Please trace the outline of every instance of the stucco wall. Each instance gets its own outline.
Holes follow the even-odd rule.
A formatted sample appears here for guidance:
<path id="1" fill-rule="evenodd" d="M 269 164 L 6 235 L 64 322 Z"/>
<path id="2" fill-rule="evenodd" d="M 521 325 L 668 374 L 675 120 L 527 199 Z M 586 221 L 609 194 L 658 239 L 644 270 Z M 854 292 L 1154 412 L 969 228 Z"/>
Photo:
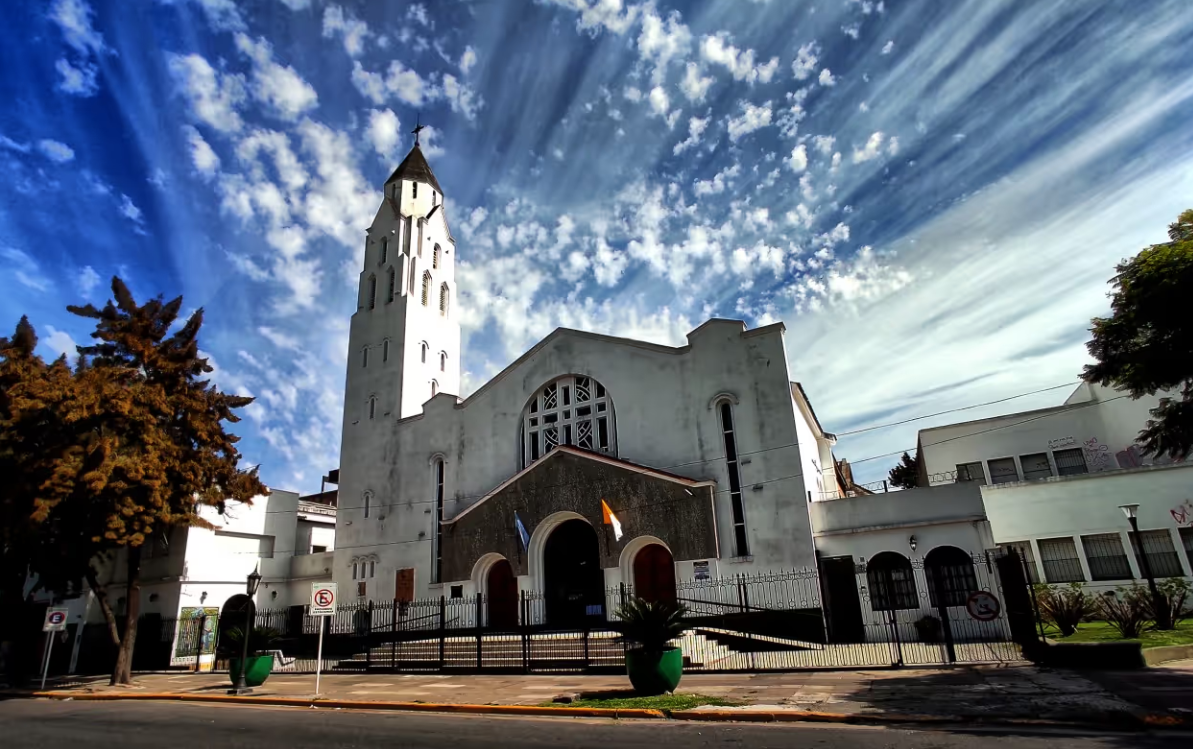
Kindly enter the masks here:
<path id="1" fill-rule="evenodd" d="M 1019 458 L 1024 455 L 1076 448 L 1082 448 L 1090 473 L 1130 466 L 1131 462 L 1119 454 L 1131 447 L 1161 395 L 1134 400 L 1117 391 L 1103 387 L 1082 385 L 1064 405 L 1053 408 L 1009 414 L 1005 416 L 923 430 L 920 434 L 921 449 L 930 483 L 950 482 L 958 464 L 985 461 L 986 480 L 990 482 L 988 460 L 1014 457 L 1020 478 L 1023 474 Z M 1053 473 L 1057 474 L 1055 459 L 1050 457 Z"/>
<path id="2" fill-rule="evenodd" d="M 583 516 L 596 528 L 602 569 L 619 565 L 622 549 L 639 536 L 652 536 L 664 542 L 676 560 L 704 559 L 717 556 L 712 488 L 708 486 L 686 487 L 682 484 L 562 451 L 547 456 L 523 476 L 452 523 L 444 525 L 444 582 L 457 582 L 469 579 L 478 560 L 487 553 L 499 553 L 511 562 L 516 576 L 529 573 L 529 557 L 513 530 L 515 510 L 531 535 L 540 523 L 555 513 L 569 511 Z M 623 538 L 616 542 L 611 528 L 602 525 L 601 501 L 603 497 L 622 524 Z"/>
<path id="3" fill-rule="evenodd" d="M 1173 510 L 1180 510 L 1183 503 L 1193 501 L 1193 464 L 1148 467 L 1091 475 L 1053 478 L 1047 480 L 982 487 L 982 495 L 996 543 L 1031 541 L 1038 570 L 1043 574 L 1038 542 L 1042 538 L 1073 537 L 1086 579 L 1090 579 L 1088 565 L 1079 536 L 1100 533 L 1119 533 L 1124 550 L 1128 549 L 1129 522 L 1118 506 L 1129 503 L 1139 503 L 1138 519 L 1140 530 L 1164 529 L 1169 531 L 1186 575 L 1190 574 L 1189 560 L 1183 550 Z M 1142 576 L 1133 554 L 1127 555 L 1136 579 Z M 1121 583 L 1110 581 L 1099 585 L 1112 587 Z"/>
<path id="4" fill-rule="evenodd" d="M 925 487 L 814 503 L 810 508 L 813 531 L 817 536 L 833 532 L 859 532 L 893 526 L 898 527 L 956 521 L 969 521 L 982 519 L 985 515 L 980 488 L 972 483 L 959 483 L 930 487 Z"/>
<path id="5" fill-rule="evenodd" d="M 347 423 L 336 543 L 362 553 L 375 552 L 380 562 L 369 596 L 385 598 L 394 594 L 394 570 L 417 567 L 417 595 L 425 595 L 432 555 L 434 490 L 432 462 L 439 455 L 446 461 L 446 516 L 454 516 L 520 470 L 520 427 L 524 406 L 536 390 L 559 376 L 578 374 L 592 377 L 605 386 L 612 400 L 619 457 L 697 479 L 717 481 L 716 516 L 721 553 L 732 553 L 732 518 L 720 423 L 711 401 L 721 393 L 733 396 L 745 510 L 753 559 L 720 561 L 720 573 L 810 566 L 814 562 L 782 330 L 778 325 L 747 332 L 740 321 L 713 320 L 691 333 L 687 347 L 675 348 L 559 330 L 463 403 L 444 394 L 427 403 L 422 415 L 399 421 L 388 420 L 381 432 Z M 337 558 L 336 581 L 351 583 L 350 557 Z M 373 491 L 377 505 L 370 518 L 363 518 L 362 495 Z"/>

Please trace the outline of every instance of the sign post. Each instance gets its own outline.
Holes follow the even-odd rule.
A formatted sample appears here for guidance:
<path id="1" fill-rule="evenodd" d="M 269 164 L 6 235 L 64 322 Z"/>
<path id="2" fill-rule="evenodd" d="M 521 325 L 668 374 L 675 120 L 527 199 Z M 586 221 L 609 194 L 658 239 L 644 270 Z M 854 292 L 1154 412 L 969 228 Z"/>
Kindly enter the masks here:
<path id="1" fill-rule="evenodd" d="M 317 653 L 316 680 L 316 696 L 319 695 L 321 672 L 323 637 L 326 626 L 326 618 L 335 614 L 338 595 L 336 582 L 324 582 L 322 583 L 312 583 L 311 599 L 309 609 L 310 615 L 320 619 Z"/>
<path id="2" fill-rule="evenodd" d="M 65 608 L 49 608 L 46 613 L 46 617 L 43 626 L 43 631 L 47 633 L 46 652 L 41 683 L 41 690 L 45 689 L 52 652 L 52 647 L 55 637 L 54 633 L 66 630 L 66 623 L 69 610 Z"/>

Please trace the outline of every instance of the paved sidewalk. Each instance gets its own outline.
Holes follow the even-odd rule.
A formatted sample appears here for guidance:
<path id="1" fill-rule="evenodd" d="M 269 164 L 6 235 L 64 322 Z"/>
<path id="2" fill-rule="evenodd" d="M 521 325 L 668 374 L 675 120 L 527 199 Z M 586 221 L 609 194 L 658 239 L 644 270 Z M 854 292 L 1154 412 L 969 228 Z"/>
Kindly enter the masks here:
<path id="1" fill-rule="evenodd" d="M 1147 669 L 1124 671 L 1090 672 L 1089 678 L 1103 688 L 1128 701 L 1153 711 L 1161 712 L 1165 711 L 1193 718 L 1193 659 L 1167 662 Z"/>
<path id="2" fill-rule="evenodd" d="M 1155 707 L 1129 701 L 1080 674 L 1018 665 L 893 670 L 746 674 L 686 674 L 678 691 L 725 698 L 743 703 L 741 711 L 772 710 L 860 715 L 919 715 L 997 719 L 1085 720 L 1095 715 L 1137 717 Z M 550 702 L 555 695 L 570 693 L 624 692 L 630 686 L 623 676 L 546 675 L 516 676 L 459 675 L 333 675 L 321 678 L 322 698 L 374 702 L 412 702 L 487 705 L 533 705 Z M 89 692 L 224 694 L 230 685 L 227 674 L 136 674 L 134 687 L 110 688 L 103 679 L 71 687 L 47 684 L 47 689 Z M 314 697 L 314 675 L 276 674 L 253 692 L 253 697 Z"/>

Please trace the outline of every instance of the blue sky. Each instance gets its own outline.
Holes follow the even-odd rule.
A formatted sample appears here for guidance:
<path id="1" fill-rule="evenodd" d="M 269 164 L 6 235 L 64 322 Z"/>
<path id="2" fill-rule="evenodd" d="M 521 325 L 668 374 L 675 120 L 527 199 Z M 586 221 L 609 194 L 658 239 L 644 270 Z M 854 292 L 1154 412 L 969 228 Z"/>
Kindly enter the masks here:
<path id="1" fill-rule="evenodd" d="M 202 342 L 222 388 L 257 396 L 238 428 L 244 453 L 271 485 L 310 491 L 337 461 L 348 325 L 365 230 L 378 204 L 380 184 L 409 147 L 416 112 L 429 127 L 423 137 L 458 240 L 466 395 L 556 327 L 573 327 L 676 345 L 709 315 L 785 324 L 792 377 L 802 382 L 827 430 L 842 432 L 1077 381 L 1090 317 L 1107 311 L 1106 283 L 1117 261 L 1164 237 L 1165 225 L 1193 201 L 1193 47 L 1193 17 L 1184 1 L 1134 3 L 736 0 L 697 2 L 597 0 L 367 2 L 347 0 L 32 0 L 7 7 L 0 52 L 0 322 L 9 330 L 22 313 L 34 320 L 47 356 L 72 351 L 91 329 L 64 305 L 105 299 L 111 275 L 124 276 L 139 297 L 184 295 L 184 309 L 206 308 Z M 894 458 L 864 459 L 914 446 L 916 428 L 1056 403 L 1068 392 L 1061 389 L 1000 405 L 843 438 L 836 452 L 855 461 L 860 480 L 882 478 Z"/>

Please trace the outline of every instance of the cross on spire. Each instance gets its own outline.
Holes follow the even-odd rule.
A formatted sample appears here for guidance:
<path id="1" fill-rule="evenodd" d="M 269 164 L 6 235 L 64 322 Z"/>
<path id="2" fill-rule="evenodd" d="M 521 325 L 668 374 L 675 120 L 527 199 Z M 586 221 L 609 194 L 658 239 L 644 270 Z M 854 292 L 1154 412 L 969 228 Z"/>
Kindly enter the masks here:
<path id="1" fill-rule="evenodd" d="M 421 116 L 417 114 L 416 119 L 416 127 L 411 131 L 415 138 L 415 147 L 419 146 L 419 140 L 420 132 L 426 127 L 421 125 Z"/>

